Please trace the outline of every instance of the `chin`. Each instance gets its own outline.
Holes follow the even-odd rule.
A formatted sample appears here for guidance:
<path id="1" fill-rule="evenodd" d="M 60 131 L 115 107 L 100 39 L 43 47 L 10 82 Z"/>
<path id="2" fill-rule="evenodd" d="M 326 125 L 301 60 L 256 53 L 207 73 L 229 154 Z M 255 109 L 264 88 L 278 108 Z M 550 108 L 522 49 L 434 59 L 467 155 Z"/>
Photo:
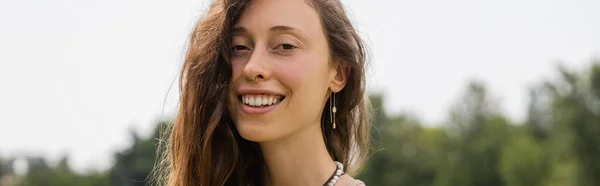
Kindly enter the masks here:
<path id="1" fill-rule="evenodd" d="M 273 125 L 269 124 L 268 122 L 254 121 L 235 121 L 235 125 L 237 130 L 241 137 L 249 141 L 256 142 L 261 143 L 259 142 L 263 142 L 270 141 L 276 139 L 281 136 L 281 131 L 275 130 Z"/>

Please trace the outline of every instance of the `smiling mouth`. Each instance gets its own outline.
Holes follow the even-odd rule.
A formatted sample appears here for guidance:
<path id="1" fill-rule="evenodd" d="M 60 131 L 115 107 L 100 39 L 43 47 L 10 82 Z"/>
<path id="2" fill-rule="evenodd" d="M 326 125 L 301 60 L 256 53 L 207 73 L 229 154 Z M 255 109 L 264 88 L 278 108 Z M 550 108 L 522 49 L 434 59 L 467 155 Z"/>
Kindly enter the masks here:
<path id="1" fill-rule="evenodd" d="M 243 103 L 245 105 L 250 107 L 257 108 L 267 107 L 278 104 L 279 103 L 285 99 L 285 96 L 268 94 L 244 94 L 238 96 L 239 101 Z"/>

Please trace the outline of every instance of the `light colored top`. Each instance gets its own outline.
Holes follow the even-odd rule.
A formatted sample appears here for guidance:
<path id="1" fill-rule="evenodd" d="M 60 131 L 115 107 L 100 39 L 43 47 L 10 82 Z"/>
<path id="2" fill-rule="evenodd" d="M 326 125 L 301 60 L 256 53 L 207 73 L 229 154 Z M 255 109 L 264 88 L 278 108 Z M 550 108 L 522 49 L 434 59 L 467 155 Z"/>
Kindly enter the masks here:
<path id="1" fill-rule="evenodd" d="M 348 182 L 350 183 L 346 186 L 366 186 L 363 182 L 357 179 L 352 180 L 354 181 Z"/>

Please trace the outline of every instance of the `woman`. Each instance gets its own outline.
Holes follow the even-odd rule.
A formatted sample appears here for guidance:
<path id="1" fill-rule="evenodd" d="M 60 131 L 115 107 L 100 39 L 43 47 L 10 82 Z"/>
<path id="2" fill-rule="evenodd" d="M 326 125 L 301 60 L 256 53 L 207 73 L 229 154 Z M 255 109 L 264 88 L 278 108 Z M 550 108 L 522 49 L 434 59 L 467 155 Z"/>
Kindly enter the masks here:
<path id="1" fill-rule="evenodd" d="M 188 51 L 181 73 L 179 111 L 170 135 L 162 163 L 166 185 L 172 186 L 265 185 L 271 186 L 304 185 L 351 185 L 365 185 L 349 175 L 356 173 L 367 154 L 368 148 L 368 114 L 364 96 L 365 82 L 365 48 L 338 0 L 256 0 L 252 1 L 216 0 L 192 32 Z"/>

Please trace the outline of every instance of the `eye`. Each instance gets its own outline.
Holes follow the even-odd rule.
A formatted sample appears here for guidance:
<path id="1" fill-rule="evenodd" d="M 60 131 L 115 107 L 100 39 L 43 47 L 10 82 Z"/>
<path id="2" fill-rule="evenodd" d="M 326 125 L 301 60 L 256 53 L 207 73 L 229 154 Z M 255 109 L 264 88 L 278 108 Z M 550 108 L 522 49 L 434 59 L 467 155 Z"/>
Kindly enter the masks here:
<path id="1" fill-rule="evenodd" d="M 278 45 L 275 49 L 291 50 L 297 48 L 297 47 L 291 44 L 283 43 L 285 44 L 282 44 Z"/>
<path id="2" fill-rule="evenodd" d="M 232 47 L 231 50 L 234 51 L 249 50 L 250 50 L 249 48 L 243 45 L 236 45 Z"/>

